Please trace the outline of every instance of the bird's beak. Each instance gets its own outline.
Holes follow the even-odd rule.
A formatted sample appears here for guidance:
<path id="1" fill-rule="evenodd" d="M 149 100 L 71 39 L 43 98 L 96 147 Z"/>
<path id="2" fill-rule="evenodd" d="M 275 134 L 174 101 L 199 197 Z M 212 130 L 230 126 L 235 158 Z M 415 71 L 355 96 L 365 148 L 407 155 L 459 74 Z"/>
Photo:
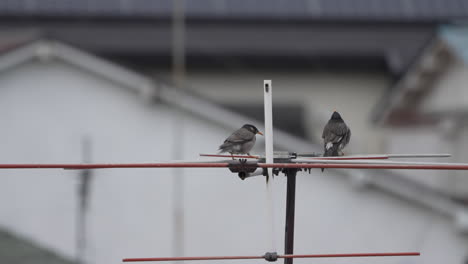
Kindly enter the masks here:
<path id="1" fill-rule="evenodd" d="M 263 136 L 263 133 L 259 131 L 256 133 L 259 134 Z"/>

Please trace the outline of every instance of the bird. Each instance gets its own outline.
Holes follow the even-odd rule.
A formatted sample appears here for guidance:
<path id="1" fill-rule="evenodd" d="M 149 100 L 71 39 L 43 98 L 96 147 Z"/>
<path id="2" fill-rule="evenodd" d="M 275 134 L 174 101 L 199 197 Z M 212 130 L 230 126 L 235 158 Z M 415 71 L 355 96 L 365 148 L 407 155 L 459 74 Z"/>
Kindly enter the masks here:
<path id="1" fill-rule="evenodd" d="M 340 114 L 336 111 L 334 111 L 330 119 L 325 126 L 323 130 L 322 137 L 324 141 L 324 152 L 323 157 L 331 156 L 342 156 L 343 154 L 342 149 L 349 143 L 351 135 L 351 131 L 342 118 Z M 322 172 L 325 170 L 322 168 Z"/>
<path id="2" fill-rule="evenodd" d="M 239 129 L 233 132 L 224 142 L 224 143 L 219 146 L 219 153 L 229 152 L 231 155 L 236 154 L 246 154 L 250 156 L 250 151 L 254 145 L 256 140 L 256 134 L 264 135 L 253 125 L 249 124 L 245 124 Z"/>

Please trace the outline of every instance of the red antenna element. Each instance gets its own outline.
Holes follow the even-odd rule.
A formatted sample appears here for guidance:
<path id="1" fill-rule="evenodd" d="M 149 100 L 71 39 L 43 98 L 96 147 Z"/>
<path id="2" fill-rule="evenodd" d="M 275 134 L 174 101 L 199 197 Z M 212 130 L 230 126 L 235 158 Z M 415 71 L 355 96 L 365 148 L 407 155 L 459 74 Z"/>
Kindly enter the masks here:
<path id="1" fill-rule="evenodd" d="M 332 258 L 355 257 L 380 257 L 403 256 L 420 256 L 420 252 L 393 252 L 389 253 L 360 253 L 338 254 L 321 254 L 299 255 L 278 255 L 277 258 L 284 258 L 282 259 L 291 258 Z M 182 261 L 205 260 L 233 260 L 256 259 L 265 259 L 267 256 L 210 256 L 206 257 L 174 257 L 152 258 L 129 258 L 123 259 L 123 262 L 137 262 L 160 261 Z"/>
<path id="2" fill-rule="evenodd" d="M 122 168 L 215 168 L 228 167 L 230 163 L 179 163 L 120 163 L 108 164 L 104 163 L 88 164 L 0 164 L 0 169 L 99 169 Z"/>
<path id="3" fill-rule="evenodd" d="M 124 168 L 226 168 L 230 167 L 261 168 L 290 168 L 301 169 L 324 168 L 349 169 L 400 169 L 423 170 L 468 170 L 468 164 L 454 163 L 429 163 L 423 164 L 413 163 L 398 164 L 397 162 L 393 163 L 378 164 L 378 163 L 365 164 L 345 163 L 347 164 L 333 163 L 315 163 L 311 164 L 307 163 L 244 163 L 236 161 L 211 162 L 207 163 L 201 162 L 196 162 L 154 163 L 117 163 L 73 164 L 0 164 L 0 169 L 101 169 Z"/>
<path id="4" fill-rule="evenodd" d="M 365 156 L 359 157 L 348 157 L 344 156 L 334 157 L 319 157 L 307 158 L 303 158 L 301 159 L 316 160 L 376 160 L 389 159 L 389 157 L 387 156 L 383 156 L 373 156 L 363 157 Z"/>
<path id="5" fill-rule="evenodd" d="M 148 258 L 129 258 L 123 259 L 123 262 L 136 262 L 155 261 L 182 261 L 203 260 L 234 260 L 255 259 L 262 259 L 265 257 L 261 256 L 210 256 L 205 256 L 201 257 L 176 257 Z"/>
<path id="6" fill-rule="evenodd" d="M 281 255 L 277 257 L 279 258 L 332 258 L 353 257 L 381 257 L 402 256 L 421 256 L 420 252 L 393 252 L 388 253 L 358 253 L 336 254 L 323 254 L 301 255 Z"/>
<path id="7" fill-rule="evenodd" d="M 468 170 L 468 164 L 446 164 L 448 163 L 440 164 L 435 163 L 431 164 L 397 164 L 354 164 L 350 163 L 344 164 L 331 164 L 321 163 L 307 164 L 289 163 L 285 163 L 265 164 L 259 163 L 258 166 L 262 168 L 295 168 L 299 169 L 320 168 L 332 168 L 355 169 L 400 169 L 423 170 Z"/>

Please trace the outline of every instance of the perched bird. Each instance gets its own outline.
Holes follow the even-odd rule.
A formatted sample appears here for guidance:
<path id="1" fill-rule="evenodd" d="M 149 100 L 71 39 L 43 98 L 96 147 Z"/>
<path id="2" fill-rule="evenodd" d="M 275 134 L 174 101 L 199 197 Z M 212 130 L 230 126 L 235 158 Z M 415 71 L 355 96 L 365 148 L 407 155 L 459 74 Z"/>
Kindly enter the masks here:
<path id="1" fill-rule="evenodd" d="M 323 140 L 324 138 L 324 157 L 329 156 L 340 156 L 344 154 L 340 151 L 349 143 L 351 135 L 351 131 L 344 121 L 341 116 L 338 112 L 334 111 L 329 121 L 325 126 L 322 135 Z M 322 168 L 323 173 L 324 168 Z"/>
<path id="2" fill-rule="evenodd" d="M 250 155 L 250 151 L 254 145 L 256 140 L 256 134 L 264 135 L 254 126 L 249 124 L 245 124 L 239 129 L 235 131 L 225 140 L 223 144 L 219 146 L 220 153 L 227 152 L 231 153 L 231 155 L 236 154 L 246 154 Z"/>

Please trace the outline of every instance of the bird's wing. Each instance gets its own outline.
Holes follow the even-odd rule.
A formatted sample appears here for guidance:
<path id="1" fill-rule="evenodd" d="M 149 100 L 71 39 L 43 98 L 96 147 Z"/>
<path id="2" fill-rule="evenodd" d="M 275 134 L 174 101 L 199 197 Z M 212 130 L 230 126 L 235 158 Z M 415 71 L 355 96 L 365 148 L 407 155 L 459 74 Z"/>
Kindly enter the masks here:
<path id="1" fill-rule="evenodd" d="M 225 144 L 226 142 L 235 143 L 241 143 L 251 141 L 255 136 L 255 134 L 247 130 L 247 129 L 242 128 L 237 130 L 234 133 L 225 140 Z"/>
<path id="2" fill-rule="evenodd" d="M 339 142 L 345 137 L 349 130 L 346 124 L 344 123 L 329 122 L 325 127 L 322 134 L 322 138 L 324 139 L 324 142 L 338 143 Z"/>
<path id="3" fill-rule="evenodd" d="M 342 142 L 343 146 L 345 146 L 349 143 L 351 135 L 351 129 L 350 131 L 349 127 L 347 127 L 347 131 L 345 136 Z"/>

